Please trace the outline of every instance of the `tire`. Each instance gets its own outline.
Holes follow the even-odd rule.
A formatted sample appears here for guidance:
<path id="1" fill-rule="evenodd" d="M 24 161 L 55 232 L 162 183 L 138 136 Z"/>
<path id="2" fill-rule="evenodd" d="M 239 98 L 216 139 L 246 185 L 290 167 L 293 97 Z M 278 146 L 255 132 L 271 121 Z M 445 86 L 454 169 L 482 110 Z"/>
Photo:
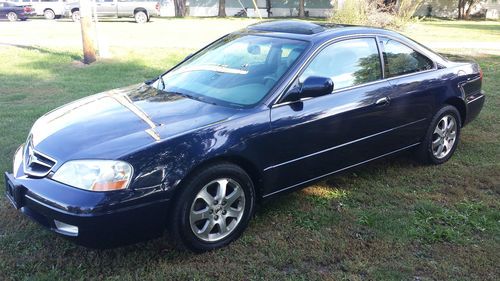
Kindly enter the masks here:
<path id="1" fill-rule="evenodd" d="M 53 10 L 49 9 L 46 9 L 44 12 L 44 17 L 49 20 L 54 20 L 56 16 Z"/>
<path id="2" fill-rule="evenodd" d="M 80 20 L 80 12 L 78 11 L 74 11 L 73 13 L 72 11 L 71 17 L 73 22 L 79 22 Z"/>
<path id="3" fill-rule="evenodd" d="M 135 13 L 134 16 L 136 22 L 141 24 L 145 23 L 149 21 L 147 14 L 143 11 L 139 11 Z"/>
<path id="4" fill-rule="evenodd" d="M 421 162 L 428 164 L 442 164 L 450 159 L 457 147 L 459 140 L 461 129 L 461 121 L 459 112 L 454 106 L 446 105 L 441 108 L 434 116 L 427 131 L 424 139 L 417 149 L 417 155 Z"/>
<path id="5" fill-rule="evenodd" d="M 246 228 L 253 214 L 255 207 L 255 193 L 253 184 L 251 179 L 245 171 L 239 167 L 230 163 L 219 163 L 199 170 L 189 177 L 181 187 L 180 194 L 176 197 L 175 204 L 170 212 L 168 229 L 171 238 L 177 248 L 200 252 L 208 251 L 223 247 L 229 244 L 240 236 Z M 223 190 L 222 186 L 226 187 L 224 194 Z"/>
<path id="6" fill-rule="evenodd" d="M 18 20 L 18 15 L 14 12 L 11 12 L 7 13 L 7 19 L 12 22 L 13 22 Z"/>

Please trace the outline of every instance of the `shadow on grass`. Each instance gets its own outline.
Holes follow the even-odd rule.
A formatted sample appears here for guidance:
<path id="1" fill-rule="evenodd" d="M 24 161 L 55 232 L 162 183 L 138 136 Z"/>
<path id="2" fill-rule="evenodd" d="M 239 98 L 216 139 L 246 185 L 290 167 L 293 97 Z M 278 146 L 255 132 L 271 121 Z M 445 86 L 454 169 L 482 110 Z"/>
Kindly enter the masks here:
<path id="1" fill-rule="evenodd" d="M 4 42 L 0 42 L 0 46 L 6 46 L 13 47 L 21 49 L 33 51 L 34 50 L 39 52 L 43 54 L 47 54 L 57 56 L 70 56 L 72 59 L 77 60 L 82 58 L 74 53 L 61 51 L 56 51 L 46 48 L 39 47 L 27 45 L 13 44 Z"/>

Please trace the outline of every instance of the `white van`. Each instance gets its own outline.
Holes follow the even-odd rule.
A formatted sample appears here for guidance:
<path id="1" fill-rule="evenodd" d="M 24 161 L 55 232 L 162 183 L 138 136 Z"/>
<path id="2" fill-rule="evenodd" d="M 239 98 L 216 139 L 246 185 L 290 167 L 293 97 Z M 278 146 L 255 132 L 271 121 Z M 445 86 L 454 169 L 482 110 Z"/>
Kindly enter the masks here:
<path id="1" fill-rule="evenodd" d="M 65 7 L 66 3 L 78 1 L 79 0 L 10 0 L 10 2 L 14 2 L 19 3 L 28 4 L 32 6 L 38 16 L 43 16 L 47 19 L 51 19 L 50 20 L 64 16 L 65 12 Z"/>

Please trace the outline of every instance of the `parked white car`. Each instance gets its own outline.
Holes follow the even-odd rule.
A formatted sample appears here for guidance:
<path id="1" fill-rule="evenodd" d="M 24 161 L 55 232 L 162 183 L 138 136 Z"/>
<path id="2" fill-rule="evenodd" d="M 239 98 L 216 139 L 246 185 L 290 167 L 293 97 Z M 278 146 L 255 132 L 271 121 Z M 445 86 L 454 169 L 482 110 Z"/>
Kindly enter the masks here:
<path id="1" fill-rule="evenodd" d="M 44 16 L 45 18 L 50 20 L 61 17 L 65 15 L 65 5 L 70 2 L 74 2 L 79 0 L 10 0 L 10 2 L 22 3 L 23 4 L 30 5 L 34 8 L 36 15 L 40 16 Z"/>
<path id="2" fill-rule="evenodd" d="M 111 17 L 115 18 L 128 17 L 134 18 L 137 23 L 145 23 L 150 21 L 151 17 L 158 16 L 160 15 L 160 0 L 95 0 L 97 17 Z M 73 21 L 78 22 L 80 19 L 79 2 L 74 2 L 66 4 L 66 15 L 72 18 Z"/>

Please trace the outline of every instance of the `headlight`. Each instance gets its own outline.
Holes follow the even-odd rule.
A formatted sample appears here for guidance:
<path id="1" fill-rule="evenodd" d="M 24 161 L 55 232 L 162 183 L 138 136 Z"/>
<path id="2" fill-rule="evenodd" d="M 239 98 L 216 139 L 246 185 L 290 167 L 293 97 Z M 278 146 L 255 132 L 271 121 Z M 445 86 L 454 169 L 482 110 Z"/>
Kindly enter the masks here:
<path id="1" fill-rule="evenodd" d="M 22 163 L 23 157 L 23 146 L 21 145 L 16 151 L 14 156 L 13 163 L 13 173 L 14 177 L 17 176 L 18 170 Z"/>
<path id="2" fill-rule="evenodd" d="M 55 173 L 52 178 L 54 180 L 78 188 L 93 191 L 108 191 L 119 190 L 127 188 L 133 173 L 133 169 L 131 165 L 122 161 L 106 160 L 75 160 L 64 163 Z"/>

